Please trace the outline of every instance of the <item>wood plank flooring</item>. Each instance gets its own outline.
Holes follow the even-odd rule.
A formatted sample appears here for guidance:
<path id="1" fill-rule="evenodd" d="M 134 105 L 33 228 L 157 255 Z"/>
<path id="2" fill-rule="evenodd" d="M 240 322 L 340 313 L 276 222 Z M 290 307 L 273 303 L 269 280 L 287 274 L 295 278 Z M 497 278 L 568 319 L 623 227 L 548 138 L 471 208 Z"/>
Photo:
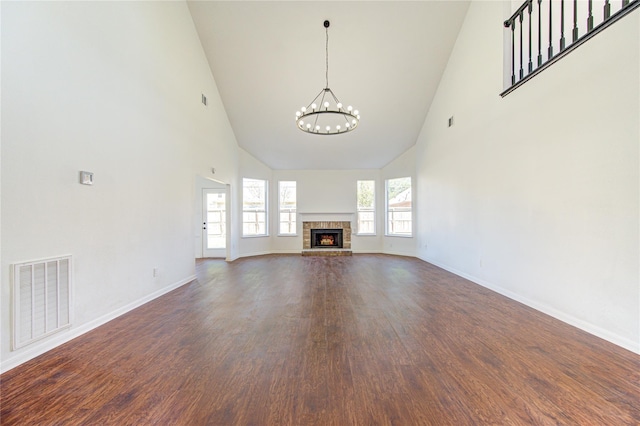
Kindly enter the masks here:
<path id="1" fill-rule="evenodd" d="M 527 425 L 640 425 L 640 357 L 417 259 L 382 255 L 355 255 L 351 257 L 305 257 L 298 255 L 275 255 L 241 259 L 229 264 L 219 260 L 197 261 L 198 279 L 103 326 L 10 371 L 1 376 L 0 418 L 3 425 Z"/>

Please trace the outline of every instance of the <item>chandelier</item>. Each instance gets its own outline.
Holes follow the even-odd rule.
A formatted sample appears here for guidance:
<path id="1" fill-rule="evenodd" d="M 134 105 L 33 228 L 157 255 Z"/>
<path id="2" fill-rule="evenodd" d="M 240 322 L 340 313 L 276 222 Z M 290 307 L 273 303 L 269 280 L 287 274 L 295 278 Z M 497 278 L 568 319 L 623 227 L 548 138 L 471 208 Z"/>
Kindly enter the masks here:
<path id="1" fill-rule="evenodd" d="M 328 29 L 331 21 L 325 20 L 324 24 L 326 35 L 326 70 L 325 75 L 326 85 L 310 103 L 296 112 L 296 124 L 299 129 L 307 133 L 322 135 L 335 135 L 349 132 L 353 130 L 358 126 L 360 118 L 359 111 L 355 109 L 350 105 L 345 108 L 329 87 L 328 80 Z"/>

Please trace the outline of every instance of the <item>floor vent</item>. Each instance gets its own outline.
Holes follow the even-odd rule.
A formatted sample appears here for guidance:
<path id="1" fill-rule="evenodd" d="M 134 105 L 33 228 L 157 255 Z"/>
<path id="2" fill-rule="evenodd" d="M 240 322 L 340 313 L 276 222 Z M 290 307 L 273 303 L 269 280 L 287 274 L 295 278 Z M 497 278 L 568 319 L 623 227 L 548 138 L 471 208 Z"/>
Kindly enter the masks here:
<path id="1" fill-rule="evenodd" d="M 13 323 L 12 350 L 18 349 L 71 326 L 71 287 L 72 277 L 71 256 L 53 258 L 14 264 L 12 266 L 13 290 Z"/>

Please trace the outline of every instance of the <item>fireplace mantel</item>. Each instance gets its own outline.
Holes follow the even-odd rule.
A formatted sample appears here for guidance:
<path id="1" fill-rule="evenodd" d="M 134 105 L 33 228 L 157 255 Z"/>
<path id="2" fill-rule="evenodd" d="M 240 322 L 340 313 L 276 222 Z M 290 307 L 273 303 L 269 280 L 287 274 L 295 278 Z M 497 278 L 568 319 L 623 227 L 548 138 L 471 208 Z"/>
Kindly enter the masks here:
<path id="1" fill-rule="evenodd" d="M 351 222 L 355 219 L 356 213 L 354 212 L 298 212 L 302 221 L 342 221 L 346 221 Z"/>
<path id="2" fill-rule="evenodd" d="M 299 214 L 304 215 L 355 215 L 355 212 L 299 212 Z"/>

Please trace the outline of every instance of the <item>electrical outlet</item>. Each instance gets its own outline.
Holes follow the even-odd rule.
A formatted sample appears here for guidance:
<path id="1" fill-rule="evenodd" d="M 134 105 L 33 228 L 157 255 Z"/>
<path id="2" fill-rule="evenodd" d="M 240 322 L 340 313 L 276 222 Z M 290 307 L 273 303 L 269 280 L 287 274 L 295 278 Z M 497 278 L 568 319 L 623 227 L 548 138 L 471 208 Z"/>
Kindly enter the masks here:
<path id="1" fill-rule="evenodd" d="M 153 269 L 153 277 L 157 277 L 158 275 L 158 269 L 159 268 L 155 267 Z"/>

